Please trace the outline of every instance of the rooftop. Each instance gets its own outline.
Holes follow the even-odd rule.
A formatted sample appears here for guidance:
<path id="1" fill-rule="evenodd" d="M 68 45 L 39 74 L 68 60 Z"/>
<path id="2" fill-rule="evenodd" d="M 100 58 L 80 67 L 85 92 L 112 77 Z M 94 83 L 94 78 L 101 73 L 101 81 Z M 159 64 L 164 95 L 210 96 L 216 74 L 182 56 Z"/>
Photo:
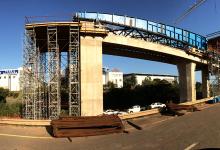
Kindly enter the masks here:
<path id="1" fill-rule="evenodd" d="M 179 77 L 175 75 L 161 74 L 154 74 L 140 73 L 130 73 L 128 74 L 124 74 L 124 76 L 138 75 L 139 76 L 158 76 L 171 77 Z"/>

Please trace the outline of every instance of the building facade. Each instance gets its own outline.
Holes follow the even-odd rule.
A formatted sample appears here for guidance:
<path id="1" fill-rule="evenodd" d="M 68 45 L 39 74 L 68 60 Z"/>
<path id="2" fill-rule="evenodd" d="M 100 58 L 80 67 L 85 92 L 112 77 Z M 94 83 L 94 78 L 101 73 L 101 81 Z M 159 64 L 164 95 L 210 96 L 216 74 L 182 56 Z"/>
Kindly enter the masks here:
<path id="1" fill-rule="evenodd" d="M 118 69 L 114 69 L 110 71 L 109 69 L 103 68 L 103 73 L 102 77 L 103 81 L 103 85 L 108 84 L 106 83 L 111 82 L 115 84 L 116 88 L 122 88 L 123 86 L 123 72 L 119 71 Z"/>
<path id="2" fill-rule="evenodd" d="M 17 68 L 19 69 L 4 69 L 0 70 L 0 87 L 4 88 L 5 89 L 9 89 L 9 91 L 20 91 L 21 89 L 21 80 L 22 68 Z"/>
<path id="3" fill-rule="evenodd" d="M 132 73 L 130 74 L 124 74 L 124 78 L 130 78 L 133 74 L 136 78 L 137 82 L 138 85 L 142 85 L 143 80 L 147 79 L 145 78 L 152 80 L 156 79 L 165 80 L 171 83 L 175 81 L 178 81 L 178 76 L 170 75 L 153 74 L 144 74 L 136 73 Z"/>

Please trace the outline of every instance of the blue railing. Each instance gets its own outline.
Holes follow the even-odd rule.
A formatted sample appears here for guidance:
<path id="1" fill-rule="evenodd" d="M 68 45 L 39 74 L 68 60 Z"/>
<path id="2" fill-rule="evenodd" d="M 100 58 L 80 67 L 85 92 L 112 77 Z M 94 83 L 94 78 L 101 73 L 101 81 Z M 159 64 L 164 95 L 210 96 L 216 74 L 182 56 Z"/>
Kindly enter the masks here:
<path id="1" fill-rule="evenodd" d="M 127 26 L 139 29 L 158 34 L 169 37 L 170 38 L 187 44 L 191 47 L 194 47 L 200 50 L 205 51 L 207 50 L 207 40 L 206 38 L 202 36 L 186 30 L 171 26 L 146 20 L 130 17 L 111 14 L 97 13 L 92 13 L 85 12 L 81 13 L 76 13 L 76 17 L 80 19 L 93 20 L 97 20 L 113 24 L 115 24 L 123 26 Z"/>

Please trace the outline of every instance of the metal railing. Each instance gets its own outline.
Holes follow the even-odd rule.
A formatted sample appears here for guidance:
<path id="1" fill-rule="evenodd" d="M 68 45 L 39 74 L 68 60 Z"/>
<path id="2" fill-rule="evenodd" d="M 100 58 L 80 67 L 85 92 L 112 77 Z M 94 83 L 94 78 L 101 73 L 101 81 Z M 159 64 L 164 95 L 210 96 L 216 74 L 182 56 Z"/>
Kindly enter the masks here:
<path id="1" fill-rule="evenodd" d="M 121 26 L 125 26 L 133 28 L 135 28 L 149 32 L 150 32 L 164 36 L 166 36 L 170 38 L 178 41 L 183 42 L 190 46 L 200 50 L 203 52 L 207 50 L 207 41 L 206 37 L 194 33 L 186 30 L 171 26 L 160 23 L 150 21 L 142 19 L 134 18 L 135 17 L 122 16 L 118 15 L 101 13 L 85 12 L 78 12 L 74 17 L 83 20 L 90 20 L 103 22 Z"/>

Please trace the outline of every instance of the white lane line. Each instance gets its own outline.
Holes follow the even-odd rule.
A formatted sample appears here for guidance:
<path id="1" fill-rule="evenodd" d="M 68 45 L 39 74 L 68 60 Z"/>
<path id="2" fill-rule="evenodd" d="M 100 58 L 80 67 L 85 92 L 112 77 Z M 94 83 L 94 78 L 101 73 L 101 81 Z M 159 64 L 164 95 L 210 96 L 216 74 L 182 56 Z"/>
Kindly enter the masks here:
<path id="1" fill-rule="evenodd" d="M 194 143 L 190 145 L 183 150 L 190 150 L 198 144 L 199 143 Z"/>
<path id="2" fill-rule="evenodd" d="M 53 137 L 45 137 L 31 136 L 18 135 L 10 134 L 6 134 L 0 133 L 0 136 L 4 136 L 13 137 L 28 138 L 37 139 L 53 139 Z"/>

